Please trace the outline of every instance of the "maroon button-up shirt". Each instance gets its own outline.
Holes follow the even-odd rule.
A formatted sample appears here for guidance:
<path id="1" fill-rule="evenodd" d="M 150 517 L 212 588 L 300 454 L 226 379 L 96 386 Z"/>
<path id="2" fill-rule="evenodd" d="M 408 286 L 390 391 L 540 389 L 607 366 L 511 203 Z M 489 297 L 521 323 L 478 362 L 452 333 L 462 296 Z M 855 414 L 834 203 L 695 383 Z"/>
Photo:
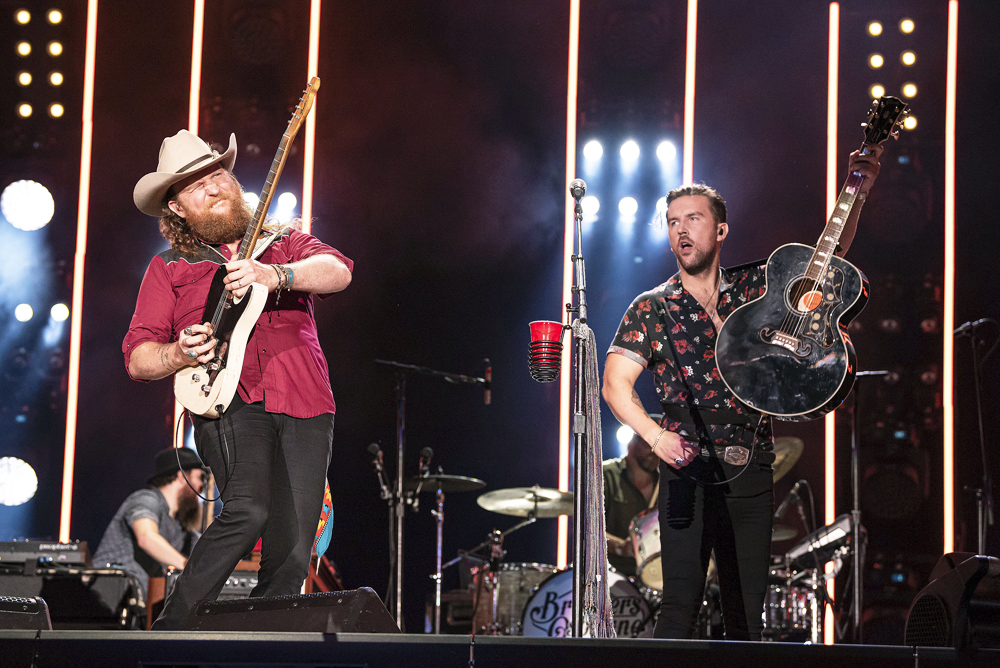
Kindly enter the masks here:
<path id="1" fill-rule="evenodd" d="M 336 412 L 326 360 L 319 343 L 314 314 L 313 294 L 294 291 L 282 291 L 279 300 L 271 293 L 248 341 L 238 387 L 239 396 L 247 403 L 264 401 L 265 411 L 303 418 Z M 123 352 L 127 369 L 132 349 L 147 341 L 166 343 L 176 340 L 183 328 L 202 322 L 212 278 L 220 264 L 230 261 L 232 256 L 226 246 L 206 247 L 191 255 L 168 249 L 153 258 L 143 279 L 128 332 L 123 342 Z M 286 264 L 319 254 L 335 255 L 353 272 L 353 262 L 335 249 L 312 236 L 295 230 L 286 230 L 256 259 L 265 264 Z"/>

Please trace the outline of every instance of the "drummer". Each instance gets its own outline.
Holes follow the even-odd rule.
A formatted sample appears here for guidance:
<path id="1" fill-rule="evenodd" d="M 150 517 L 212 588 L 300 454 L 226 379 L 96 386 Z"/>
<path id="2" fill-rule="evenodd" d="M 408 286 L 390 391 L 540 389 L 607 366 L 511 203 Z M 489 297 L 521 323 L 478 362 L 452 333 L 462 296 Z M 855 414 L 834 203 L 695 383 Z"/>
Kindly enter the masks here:
<path id="1" fill-rule="evenodd" d="M 655 506 L 658 493 L 658 468 L 659 460 L 650 447 L 638 434 L 634 434 L 628 445 L 625 456 L 603 461 L 604 495 L 608 561 L 615 570 L 624 575 L 635 577 L 637 568 L 633 545 L 629 532 L 630 522 L 640 513 Z M 661 415 L 650 415 L 651 418 L 659 422 Z"/>

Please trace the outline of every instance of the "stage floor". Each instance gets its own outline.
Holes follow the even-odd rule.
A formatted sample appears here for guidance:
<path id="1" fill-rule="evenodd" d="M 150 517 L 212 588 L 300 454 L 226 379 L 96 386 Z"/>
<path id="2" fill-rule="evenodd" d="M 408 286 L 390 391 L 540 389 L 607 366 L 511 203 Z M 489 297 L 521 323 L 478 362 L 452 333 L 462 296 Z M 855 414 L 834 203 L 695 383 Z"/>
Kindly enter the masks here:
<path id="1" fill-rule="evenodd" d="M 637 639 L 598 640 L 584 639 L 534 639 L 514 637 L 477 637 L 473 646 L 467 636 L 433 636 L 409 634 L 362 634 L 100 631 L 5 631 L 0 631 L 0 665 L 36 668 L 141 666 L 147 668 L 182 666 L 272 667 L 289 666 L 396 668 L 465 668 L 470 666 L 470 648 L 475 668 L 515 667 L 520 668 L 648 667 L 695 668 L 725 667 L 796 668 L 879 668 L 984 667 L 1000 665 L 1000 650 L 981 650 L 960 653 L 952 649 L 838 645 L 818 646 L 784 643 L 746 643 L 715 641 L 676 641 Z"/>

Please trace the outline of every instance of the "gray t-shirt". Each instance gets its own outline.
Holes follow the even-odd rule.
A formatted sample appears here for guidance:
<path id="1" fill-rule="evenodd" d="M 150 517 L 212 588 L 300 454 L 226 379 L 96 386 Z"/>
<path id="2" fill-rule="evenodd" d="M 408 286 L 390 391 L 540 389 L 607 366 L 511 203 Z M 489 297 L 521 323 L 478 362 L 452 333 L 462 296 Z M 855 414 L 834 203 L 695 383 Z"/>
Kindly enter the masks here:
<path id="1" fill-rule="evenodd" d="M 149 577 L 163 576 L 166 570 L 164 566 L 139 547 L 132 525 L 137 519 L 144 518 L 150 519 L 157 523 L 159 534 L 178 551 L 187 556 L 196 538 L 196 534 L 184 530 L 179 522 L 171 516 L 168 504 L 160 490 L 152 488 L 134 492 L 123 502 L 106 529 L 93 558 L 94 567 L 116 566 L 135 576 L 142 586 L 144 600 L 147 596 Z"/>

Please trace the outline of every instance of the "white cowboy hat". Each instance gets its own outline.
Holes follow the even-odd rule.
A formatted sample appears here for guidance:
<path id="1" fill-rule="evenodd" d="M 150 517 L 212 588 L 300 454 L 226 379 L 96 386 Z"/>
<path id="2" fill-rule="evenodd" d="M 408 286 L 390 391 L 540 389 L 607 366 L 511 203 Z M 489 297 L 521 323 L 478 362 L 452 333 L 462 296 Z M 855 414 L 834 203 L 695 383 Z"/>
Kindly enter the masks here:
<path id="1" fill-rule="evenodd" d="M 231 134 L 228 148 L 222 155 L 213 150 L 205 141 L 187 130 L 181 130 L 174 136 L 165 138 L 161 145 L 157 170 L 141 178 L 135 186 L 133 195 L 134 201 L 139 210 L 151 216 L 159 217 L 163 215 L 163 207 L 164 201 L 171 186 L 194 173 L 220 162 L 228 170 L 232 170 L 236 156 L 236 141 L 235 134 Z"/>

